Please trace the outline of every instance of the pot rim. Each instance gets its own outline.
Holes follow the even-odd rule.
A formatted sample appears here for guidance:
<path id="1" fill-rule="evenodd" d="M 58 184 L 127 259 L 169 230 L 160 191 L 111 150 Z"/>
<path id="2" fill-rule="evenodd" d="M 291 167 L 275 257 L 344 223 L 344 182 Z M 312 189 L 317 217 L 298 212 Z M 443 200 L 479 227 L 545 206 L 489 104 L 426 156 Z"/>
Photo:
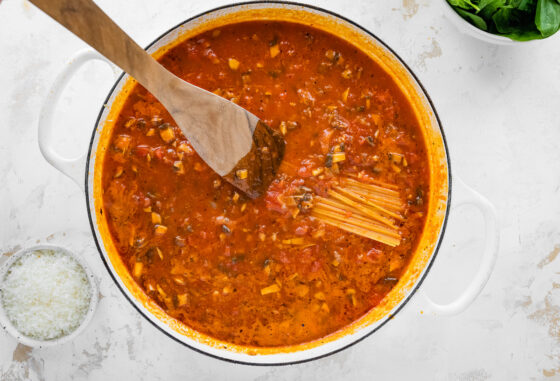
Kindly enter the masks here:
<path id="1" fill-rule="evenodd" d="M 88 188 L 90 160 L 93 156 L 93 148 L 98 126 L 103 115 L 104 107 L 102 106 L 96 119 L 90 141 L 86 158 L 84 179 L 85 199 L 89 223 L 98 252 L 106 269 L 113 281 L 126 299 L 140 314 L 144 318 L 157 329 L 176 342 L 206 356 L 235 364 L 258 366 L 280 366 L 300 364 L 327 357 L 353 346 L 370 336 L 382 327 L 398 313 L 412 298 L 423 283 L 433 264 L 441 246 L 446 230 L 452 198 L 452 174 L 451 163 L 447 141 L 440 118 L 432 100 L 418 77 L 400 56 L 382 40 L 373 33 L 359 24 L 335 12 L 313 5 L 290 1 L 267 0 L 236 2 L 216 7 L 197 14 L 184 20 L 162 33 L 145 47 L 146 51 L 170 33 L 185 24 L 217 11 L 235 7 L 266 4 L 295 6 L 321 12 L 347 23 L 363 32 L 389 51 L 406 70 L 416 82 L 424 95 L 436 119 L 441 137 L 446 159 L 448 189 L 445 215 L 443 219 L 437 242 L 421 276 L 417 280 L 412 288 L 396 307 L 392 313 L 387 315 L 380 323 L 369 332 L 345 345 L 323 354 L 299 360 L 279 362 L 255 362 L 238 360 L 211 353 L 195 347 L 175 337 L 151 320 L 135 303 L 119 283 L 103 253 L 102 247 L 95 232 L 93 213 L 90 207 L 89 200 L 91 196 Z M 126 74 L 122 72 L 115 81 L 102 105 L 108 104 L 113 93 Z"/>

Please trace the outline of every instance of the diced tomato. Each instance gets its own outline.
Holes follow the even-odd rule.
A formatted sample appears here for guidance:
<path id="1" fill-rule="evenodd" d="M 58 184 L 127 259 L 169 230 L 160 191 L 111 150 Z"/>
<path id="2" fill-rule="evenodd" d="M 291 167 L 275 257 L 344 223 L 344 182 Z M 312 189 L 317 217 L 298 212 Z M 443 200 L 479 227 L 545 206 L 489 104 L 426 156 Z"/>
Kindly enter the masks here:
<path id="1" fill-rule="evenodd" d="M 321 268 L 322 266 L 320 262 L 318 261 L 314 261 L 311 266 L 310 270 L 313 274 L 314 273 L 318 272 Z"/>
<path id="2" fill-rule="evenodd" d="M 416 164 L 419 160 L 419 159 L 418 155 L 412 152 L 410 152 L 406 154 L 406 158 L 409 165 L 411 165 Z"/>
<path id="3" fill-rule="evenodd" d="M 310 177 L 312 173 L 311 171 L 312 171 L 310 166 L 301 166 L 298 170 L 298 175 L 305 178 L 308 177 Z"/>
<path id="4" fill-rule="evenodd" d="M 141 195 L 137 194 L 133 194 L 132 197 L 132 199 L 136 205 L 141 205 L 143 202 L 143 197 Z"/>
<path id="5" fill-rule="evenodd" d="M 319 136 L 319 140 L 321 147 L 322 153 L 324 154 L 328 153 L 331 144 L 331 140 L 334 133 L 333 129 L 328 128 L 324 130 L 323 130 L 320 137 Z"/>
<path id="6" fill-rule="evenodd" d="M 283 213 L 287 212 L 287 208 L 285 204 L 279 199 L 280 195 L 279 192 L 273 191 L 268 191 L 266 194 L 265 199 L 265 203 L 268 210 L 270 210 L 275 211 L 279 213 Z"/>
<path id="7" fill-rule="evenodd" d="M 300 99 L 304 104 L 309 105 L 313 105 L 315 102 L 315 98 L 311 92 L 310 90 L 302 89 L 298 89 L 297 92 Z"/>
<path id="8" fill-rule="evenodd" d="M 117 136 L 114 141 L 113 146 L 115 150 L 125 153 L 128 149 L 132 140 L 131 136 L 124 134 L 120 134 L 122 135 Z"/>
<path id="9" fill-rule="evenodd" d="M 379 103 L 386 103 L 390 102 L 392 98 L 390 94 L 387 90 L 383 91 L 379 91 L 374 94 L 374 96 L 375 100 Z"/>
<path id="10" fill-rule="evenodd" d="M 311 264 L 314 262 L 317 256 L 317 250 L 318 246 L 316 245 L 314 246 L 308 247 L 304 249 L 298 254 L 297 259 L 298 263 L 300 263 L 309 269 Z"/>
<path id="11" fill-rule="evenodd" d="M 309 228 L 309 226 L 305 225 L 304 226 L 300 226 L 295 229 L 295 235 L 298 236 L 303 236 L 308 232 Z"/>
<path id="12" fill-rule="evenodd" d="M 363 145 L 367 143 L 369 144 L 367 138 L 363 136 L 359 136 L 358 140 L 358 144 L 361 145 Z"/>
<path id="13" fill-rule="evenodd" d="M 368 259 L 371 261 L 376 261 L 381 257 L 383 253 L 382 250 L 376 248 L 372 248 L 367 252 L 366 257 Z"/>
<path id="14" fill-rule="evenodd" d="M 302 179 L 295 179 L 290 183 L 289 190 L 292 191 L 298 188 L 304 184 L 304 180 Z"/>
<path id="15" fill-rule="evenodd" d="M 269 189 L 266 194 L 265 199 L 265 204 L 268 210 L 276 211 L 283 214 L 289 211 L 282 199 L 282 195 L 286 192 L 286 185 L 284 181 L 275 181 L 270 185 Z"/>
<path id="16" fill-rule="evenodd" d="M 221 215 L 214 218 L 214 221 L 216 225 L 229 225 L 230 223 L 230 219 L 222 215 Z"/>
<path id="17" fill-rule="evenodd" d="M 219 62 L 218 56 L 216 54 L 211 48 L 208 48 L 203 50 L 203 55 L 210 59 L 213 62 Z"/>
<path id="18" fill-rule="evenodd" d="M 145 158 L 147 155 L 151 150 L 151 148 L 147 145 L 139 145 L 134 148 L 134 155 L 135 153 L 138 157 Z"/>
<path id="19" fill-rule="evenodd" d="M 298 175 L 301 177 L 310 177 L 312 174 L 312 170 L 317 166 L 314 160 L 310 159 L 305 159 L 301 161 L 301 165 L 302 165 L 298 170 Z M 300 184 L 291 184 L 293 185 L 300 186 Z"/>
<path id="20" fill-rule="evenodd" d="M 160 146 L 160 147 L 155 148 L 153 151 L 154 157 L 160 160 L 163 158 L 164 152 L 164 148 Z"/>
<path id="21" fill-rule="evenodd" d="M 278 252 L 278 253 L 275 257 L 278 261 L 284 264 L 289 264 L 290 262 L 290 257 L 288 253 L 286 251 L 282 250 Z"/>
<path id="22" fill-rule="evenodd" d="M 327 193 L 330 187 L 326 181 L 318 181 L 313 187 L 313 189 L 317 195 L 324 197 L 327 197 Z"/>

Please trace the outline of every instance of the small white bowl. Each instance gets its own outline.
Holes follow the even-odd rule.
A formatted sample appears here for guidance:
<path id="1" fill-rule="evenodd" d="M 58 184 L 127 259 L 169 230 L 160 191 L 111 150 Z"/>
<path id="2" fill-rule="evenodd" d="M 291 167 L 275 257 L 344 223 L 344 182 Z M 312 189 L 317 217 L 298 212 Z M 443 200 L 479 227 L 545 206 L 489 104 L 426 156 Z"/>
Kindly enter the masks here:
<path id="1" fill-rule="evenodd" d="M 95 277 L 92 271 L 84 261 L 76 255 L 64 248 L 52 245 L 39 245 L 23 249 L 12 255 L 4 265 L 0 269 L 0 288 L 4 280 L 5 275 L 9 268 L 19 259 L 26 254 L 38 250 L 51 250 L 63 253 L 75 259 L 84 270 L 87 276 L 90 285 L 91 295 L 88 311 L 80 325 L 73 331 L 67 335 L 55 339 L 47 340 L 38 340 L 24 335 L 17 330 L 10 321 L 5 312 L 2 305 L 2 301 L 0 299 L 0 324 L 4 330 L 12 336 L 20 343 L 30 347 L 38 348 L 49 347 L 65 343 L 70 341 L 80 334 L 86 327 L 92 319 L 98 302 L 98 289 Z"/>
<path id="2" fill-rule="evenodd" d="M 540 40 L 518 41 L 510 39 L 510 38 L 489 33 L 478 28 L 460 16 L 446 0 L 439 0 L 445 13 L 446 18 L 452 22 L 461 32 L 469 35 L 478 39 L 492 44 L 503 45 L 518 45 L 522 44 L 526 45 Z"/>

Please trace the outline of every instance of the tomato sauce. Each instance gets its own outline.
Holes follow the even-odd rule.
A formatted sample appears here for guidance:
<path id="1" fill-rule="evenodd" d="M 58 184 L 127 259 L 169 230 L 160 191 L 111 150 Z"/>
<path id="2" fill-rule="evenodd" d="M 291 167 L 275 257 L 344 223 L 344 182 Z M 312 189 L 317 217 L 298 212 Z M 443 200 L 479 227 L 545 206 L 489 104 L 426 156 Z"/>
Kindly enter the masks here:
<path id="1" fill-rule="evenodd" d="M 223 341 L 259 347 L 291 345 L 318 339 L 345 327 L 375 307 L 398 281 L 414 251 L 424 226 L 429 182 L 429 167 L 420 127 L 408 101 L 388 74 L 363 52 L 335 36 L 300 24 L 255 21 L 230 25 L 190 38 L 165 53 L 160 62 L 179 77 L 239 104 L 282 133 L 287 141 L 285 158 L 279 174 L 263 198 L 250 200 L 224 181 L 199 158 L 161 104 L 139 84 L 130 93 L 114 127 L 103 169 L 103 203 L 113 241 L 136 282 L 166 313 L 194 329 Z M 406 201 L 405 220 L 399 228 L 401 242 L 395 248 L 324 224 L 302 209 L 289 204 L 286 195 L 302 192 L 311 195 L 324 195 L 330 184 L 343 174 L 356 174 L 396 185 Z M 345 160 L 332 164 L 332 149 L 345 152 Z"/>

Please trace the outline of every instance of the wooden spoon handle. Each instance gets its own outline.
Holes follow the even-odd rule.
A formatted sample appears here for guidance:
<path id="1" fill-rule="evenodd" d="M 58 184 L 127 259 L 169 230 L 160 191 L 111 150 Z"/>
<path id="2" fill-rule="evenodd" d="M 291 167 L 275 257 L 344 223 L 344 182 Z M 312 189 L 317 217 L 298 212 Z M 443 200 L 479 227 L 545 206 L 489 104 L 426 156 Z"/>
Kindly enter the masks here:
<path id="1" fill-rule="evenodd" d="M 263 193 L 273 178 L 284 154 L 284 140 L 278 133 L 268 127 L 254 115 L 239 106 L 218 96 L 184 81 L 167 70 L 138 45 L 120 28 L 91 0 L 29 0 L 35 5 L 133 77 L 162 103 L 202 159 L 221 176 L 252 197 L 257 197 Z"/>
<path id="2" fill-rule="evenodd" d="M 135 42 L 110 18 L 91 0 L 29 0 L 35 5 L 115 64 L 132 76 L 152 93 L 160 88 L 162 79 L 174 77 Z M 154 94 L 157 98 L 159 94 Z"/>

